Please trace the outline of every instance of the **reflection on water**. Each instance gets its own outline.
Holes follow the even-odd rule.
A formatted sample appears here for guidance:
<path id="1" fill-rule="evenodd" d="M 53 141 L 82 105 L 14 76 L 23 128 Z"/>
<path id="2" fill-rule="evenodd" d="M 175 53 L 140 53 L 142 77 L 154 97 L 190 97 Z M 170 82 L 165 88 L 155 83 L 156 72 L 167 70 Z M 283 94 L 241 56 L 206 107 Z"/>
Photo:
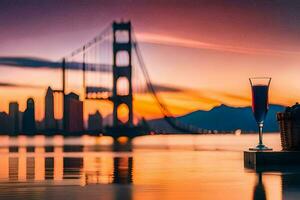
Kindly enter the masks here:
<path id="1" fill-rule="evenodd" d="M 254 191 L 253 200 L 266 200 L 266 196 L 265 187 L 263 183 L 262 177 L 262 173 L 258 173 L 257 176 L 257 182 L 254 188 Z"/>
<path id="2" fill-rule="evenodd" d="M 185 149 L 182 140 L 178 141 L 178 136 L 168 136 L 166 145 L 165 138 L 158 137 L 157 143 L 164 146 L 168 145 L 168 148 L 153 148 L 154 138 L 150 136 L 151 145 L 146 148 L 138 148 L 146 141 L 146 137 L 133 142 L 135 145 L 131 152 L 115 152 L 111 138 L 85 136 L 77 138 L 65 138 L 58 136 L 48 138 L 41 136 L 29 138 L 23 136 L 14 138 L 3 136 L 0 140 L 0 199 L 57 199 L 122 199 L 146 200 L 151 199 L 271 199 L 296 199 L 300 197 L 300 170 L 296 169 L 279 172 L 255 172 L 244 169 L 242 148 L 247 145 L 242 136 L 218 136 L 218 149 L 224 150 L 215 150 L 215 144 L 209 145 L 217 136 L 207 137 L 197 136 L 196 140 L 201 144 L 206 144 L 205 148 L 210 150 L 201 150 L 202 146 L 194 144 L 192 149 L 188 144 Z M 267 141 L 277 140 L 278 135 L 266 137 Z M 236 144 L 232 149 L 229 144 L 230 139 Z M 251 141 L 256 139 L 256 135 L 253 135 Z M 187 144 L 190 136 L 185 138 Z M 244 142 L 238 144 L 237 139 Z M 128 150 L 128 142 L 124 144 Z M 252 136 L 246 136 L 247 140 Z M 221 140 L 226 141 L 222 144 Z M 277 145 L 273 143 L 273 147 Z"/>
<path id="3" fill-rule="evenodd" d="M 72 183 L 69 180 L 74 180 L 73 184 L 87 185 L 88 184 L 107 184 L 111 183 L 126 184 L 130 184 L 132 181 L 132 157 L 127 156 L 117 157 L 113 156 L 110 154 L 97 155 L 92 152 L 85 152 L 84 149 L 82 153 L 69 154 L 63 152 L 63 147 L 54 147 L 52 152 L 45 152 L 45 147 L 34 147 L 34 152 L 27 152 L 25 147 L 19 147 L 17 152 L 9 153 L 9 148 L 4 148 L 2 147 L 0 152 L 8 152 L 4 154 L 2 153 L 0 159 L 1 166 L 0 181 L 5 183 L 26 182 L 39 181 L 48 180 L 47 183 L 51 180 L 53 180 L 53 184 L 58 181 L 68 180 L 66 183 L 68 184 Z"/>

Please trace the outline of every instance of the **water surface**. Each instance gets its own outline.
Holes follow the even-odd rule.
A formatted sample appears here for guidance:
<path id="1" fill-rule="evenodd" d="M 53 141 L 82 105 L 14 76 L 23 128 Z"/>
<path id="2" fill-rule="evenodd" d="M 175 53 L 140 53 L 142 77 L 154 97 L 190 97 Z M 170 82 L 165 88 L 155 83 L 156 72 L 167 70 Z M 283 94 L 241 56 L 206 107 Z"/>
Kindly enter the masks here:
<path id="1" fill-rule="evenodd" d="M 148 136 L 137 138 L 132 141 L 132 152 L 114 152 L 111 137 L 94 137 L 88 136 L 64 138 L 60 136 L 48 137 L 41 136 L 29 137 L 22 136 L 16 137 L 0 136 L 0 199 L 103 199 L 107 200 L 126 199 L 138 200 L 157 199 L 268 199 L 296 199 L 300 197 L 300 174 L 298 170 L 256 173 L 252 170 L 245 169 L 243 163 L 243 150 L 254 146 L 257 141 L 257 135 L 163 135 L 159 136 Z M 278 134 L 265 134 L 265 143 L 275 149 L 280 149 L 280 139 Z M 126 143 L 126 139 L 121 138 L 120 143 Z"/>

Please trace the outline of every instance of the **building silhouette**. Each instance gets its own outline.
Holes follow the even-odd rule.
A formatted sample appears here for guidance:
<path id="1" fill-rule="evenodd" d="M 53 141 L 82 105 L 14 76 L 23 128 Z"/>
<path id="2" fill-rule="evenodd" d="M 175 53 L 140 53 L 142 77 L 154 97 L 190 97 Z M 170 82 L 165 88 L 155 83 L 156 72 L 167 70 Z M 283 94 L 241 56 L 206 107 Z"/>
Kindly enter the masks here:
<path id="1" fill-rule="evenodd" d="M 10 134 L 12 131 L 13 127 L 13 123 L 12 119 L 8 114 L 4 112 L 0 112 L 0 134 Z"/>
<path id="2" fill-rule="evenodd" d="M 45 98 L 45 117 L 44 115 L 45 129 L 48 130 L 52 130 L 56 129 L 56 122 L 54 116 L 54 98 L 53 89 L 52 91 L 51 87 L 48 87 Z"/>
<path id="3" fill-rule="evenodd" d="M 103 118 L 100 112 L 97 110 L 94 114 L 90 114 L 88 118 L 88 130 L 94 131 L 98 131 L 102 130 L 103 126 Z"/>
<path id="4" fill-rule="evenodd" d="M 63 119 L 55 119 L 55 124 L 57 125 L 55 125 L 57 130 L 62 130 L 63 128 Z"/>
<path id="5" fill-rule="evenodd" d="M 19 111 L 18 113 L 19 121 L 19 132 L 20 134 L 23 130 L 23 116 L 24 112 Z"/>
<path id="6" fill-rule="evenodd" d="M 45 129 L 45 124 L 44 120 L 38 120 L 35 122 L 36 126 L 36 131 L 41 132 L 45 131 L 46 130 L 48 129 Z"/>
<path id="7" fill-rule="evenodd" d="M 67 95 L 65 95 L 64 100 L 64 130 L 67 132 L 80 132 L 84 130 L 83 121 L 83 102 L 79 100 L 79 96 L 76 94 L 72 92 Z"/>
<path id="8" fill-rule="evenodd" d="M 19 133 L 20 132 L 20 128 L 19 111 L 19 104 L 16 102 L 10 102 L 9 105 L 9 115 L 12 121 L 12 131 L 11 133 L 15 135 Z"/>
<path id="9" fill-rule="evenodd" d="M 31 98 L 30 97 L 27 101 L 27 106 L 23 114 L 23 120 L 22 122 L 23 132 L 30 135 L 34 134 L 36 132 L 35 115 L 34 100 Z"/>

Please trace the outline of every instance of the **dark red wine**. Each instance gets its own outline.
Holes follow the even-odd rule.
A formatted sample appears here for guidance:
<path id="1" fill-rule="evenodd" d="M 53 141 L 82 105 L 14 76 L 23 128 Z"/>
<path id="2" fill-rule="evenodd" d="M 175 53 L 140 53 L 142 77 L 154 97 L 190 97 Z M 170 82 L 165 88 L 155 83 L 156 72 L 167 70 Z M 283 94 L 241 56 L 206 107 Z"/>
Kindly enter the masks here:
<path id="1" fill-rule="evenodd" d="M 252 86 L 252 109 L 254 114 L 255 120 L 256 118 L 257 123 L 263 123 L 267 113 L 268 109 L 268 86 L 264 85 L 254 85 L 256 86 Z"/>

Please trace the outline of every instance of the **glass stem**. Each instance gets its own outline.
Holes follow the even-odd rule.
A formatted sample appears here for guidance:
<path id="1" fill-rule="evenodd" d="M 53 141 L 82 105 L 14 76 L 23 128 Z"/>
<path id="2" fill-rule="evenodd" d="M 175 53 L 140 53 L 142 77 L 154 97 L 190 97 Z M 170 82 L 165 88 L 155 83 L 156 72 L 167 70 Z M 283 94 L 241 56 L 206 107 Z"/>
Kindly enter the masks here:
<path id="1" fill-rule="evenodd" d="M 263 145 L 263 140 L 262 142 L 263 138 L 262 134 L 263 128 L 263 123 L 259 123 L 259 144 L 260 146 Z"/>

